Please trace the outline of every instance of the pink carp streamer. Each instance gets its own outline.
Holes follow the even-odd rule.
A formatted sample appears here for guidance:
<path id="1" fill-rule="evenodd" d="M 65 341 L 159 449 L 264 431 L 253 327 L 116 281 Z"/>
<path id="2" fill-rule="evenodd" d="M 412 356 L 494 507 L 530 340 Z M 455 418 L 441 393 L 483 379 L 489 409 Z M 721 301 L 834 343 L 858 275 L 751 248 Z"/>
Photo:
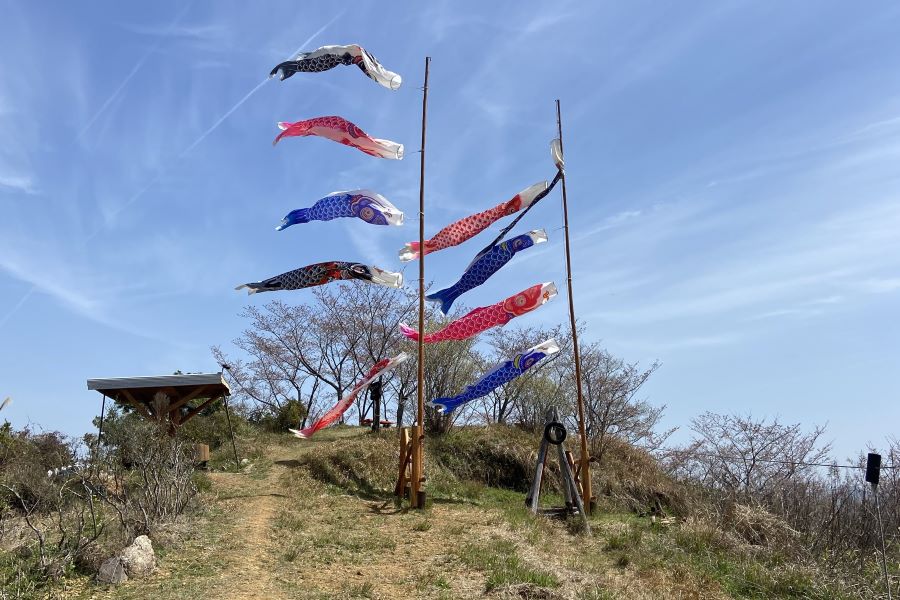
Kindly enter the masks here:
<path id="1" fill-rule="evenodd" d="M 273 142 L 275 146 L 283 137 L 304 136 L 319 136 L 357 149 L 372 156 L 382 158 L 399 160 L 403 158 L 404 149 L 403 145 L 395 142 L 371 137 L 350 121 L 338 116 L 325 116 L 292 123 L 279 121 L 278 126 L 282 131 Z"/>
<path id="2" fill-rule="evenodd" d="M 535 285 L 491 306 L 477 308 L 449 324 L 441 330 L 425 335 L 424 343 L 430 343 L 454 340 L 465 340 L 491 328 L 504 325 L 514 318 L 532 311 L 541 306 L 552 298 L 557 295 L 557 289 L 554 283 L 550 282 Z M 413 340 L 418 340 L 418 332 L 414 329 L 401 323 L 400 327 L 402 335 Z"/>
<path id="3" fill-rule="evenodd" d="M 428 254 L 439 250 L 461 244 L 482 231 L 501 218 L 511 215 L 527 207 L 543 192 L 548 188 L 548 182 L 544 181 L 535 184 L 517 194 L 513 198 L 490 209 L 462 219 L 445 227 L 429 240 L 425 241 L 424 254 Z M 420 257 L 419 242 L 415 241 L 407 243 L 399 252 L 400 260 L 406 262 Z"/>
<path id="4" fill-rule="evenodd" d="M 402 352 L 393 358 L 379 360 L 362 379 L 355 385 L 351 391 L 312 425 L 301 430 L 289 429 L 297 438 L 309 439 L 313 434 L 338 420 L 353 403 L 357 395 L 379 377 L 396 366 L 406 361 L 410 356 Z"/>

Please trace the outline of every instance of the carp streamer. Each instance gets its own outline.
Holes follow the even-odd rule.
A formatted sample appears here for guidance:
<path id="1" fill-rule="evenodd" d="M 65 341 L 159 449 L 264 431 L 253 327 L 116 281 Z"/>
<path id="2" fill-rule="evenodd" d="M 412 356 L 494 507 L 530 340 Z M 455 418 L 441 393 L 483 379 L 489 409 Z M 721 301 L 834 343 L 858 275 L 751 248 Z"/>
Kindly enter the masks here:
<path id="1" fill-rule="evenodd" d="M 330 45 L 321 47 L 313 51 L 300 53 L 295 59 L 283 62 L 274 67 L 270 73 L 270 78 L 278 75 L 282 81 L 299 72 L 321 72 L 329 70 L 339 65 L 356 65 L 370 78 L 388 89 L 397 90 L 401 85 L 403 79 L 399 75 L 384 68 L 373 55 L 360 46 L 355 45 Z"/>
<path id="2" fill-rule="evenodd" d="M 495 273 L 511 260 L 516 253 L 548 240 L 545 230 L 534 230 L 515 237 L 494 246 L 487 252 L 479 256 L 468 266 L 458 282 L 450 287 L 428 295 L 426 299 L 440 304 L 440 309 L 443 314 L 447 314 L 455 300 L 463 294 L 482 284 Z"/>
<path id="3" fill-rule="evenodd" d="M 348 409 L 354 401 L 357 395 L 379 377 L 396 366 L 406 361 L 410 356 L 402 352 L 394 358 L 378 361 L 362 379 L 352 389 L 349 394 L 340 399 L 336 404 L 312 425 L 301 430 L 289 429 L 296 437 L 307 439 L 316 432 L 338 420 Z"/>
<path id="4" fill-rule="evenodd" d="M 461 405 L 486 395 L 495 389 L 522 375 L 527 370 L 546 357 L 559 352 L 559 346 L 553 338 L 519 353 L 513 358 L 497 365 L 475 383 L 467 387 L 461 394 L 448 398 L 438 398 L 428 403 L 442 413 L 450 413 Z"/>
<path id="5" fill-rule="evenodd" d="M 293 210 L 284 218 L 276 230 L 281 231 L 292 225 L 306 223 L 315 220 L 326 221 L 343 217 L 354 217 L 374 225 L 402 225 L 404 216 L 402 212 L 381 195 L 375 192 L 363 189 L 359 190 L 334 192 L 314 203 L 312 207 Z"/>
<path id="6" fill-rule="evenodd" d="M 550 282 L 535 285 L 491 306 L 477 308 L 458 319 L 436 332 L 425 335 L 424 342 L 430 343 L 453 340 L 465 340 L 491 328 L 504 325 L 514 318 L 532 311 L 541 306 L 557 294 L 557 289 L 554 283 Z M 401 323 L 400 328 L 403 335 L 412 340 L 418 340 L 418 332 L 414 329 Z"/>
<path id="7" fill-rule="evenodd" d="M 548 187 L 548 183 L 544 181 L 535 184 L 517 194 L 513 198 L 490 209 L 465 218 L 455 222 L 445 227 L 429 240 L 425 241 L 424 254 L 428 254 L 442 249 L 458 245 L 476 235 L 501 218 L 511 215 L 531 205 Z M 420 257 L 419 241 L 408 242 L 399 252 L 400 260 L 406 262 Z"/>
<path id="8" fill-rule="evenodd" d="M 275 146 L 282 138 L 289 137 L 319 136 L 357 149 L 372 156 L 382 158 L 399 160 L 403 158 L 404 146 L 396 142 L 371 137 L 354 124 L 339 116 L 325 116 L 292 123 L 288 122 L 279 122 L 278 126 L 282 131 L 273 142 Z"/>
<path id="9" fill-rule="evenodd" d="M 234 289 L 239 290 L 247 288 L 249 294 L 261 292 L 284 290 L 293 290 L 323 285 L 336 280 L 358 280 L 398 288 L 402 286 L 402 274 L 385 271 L 376 267 L 352 262 L 330 261 L 306 266 L 281 274 L 259 282 L 242 284 Z"/>

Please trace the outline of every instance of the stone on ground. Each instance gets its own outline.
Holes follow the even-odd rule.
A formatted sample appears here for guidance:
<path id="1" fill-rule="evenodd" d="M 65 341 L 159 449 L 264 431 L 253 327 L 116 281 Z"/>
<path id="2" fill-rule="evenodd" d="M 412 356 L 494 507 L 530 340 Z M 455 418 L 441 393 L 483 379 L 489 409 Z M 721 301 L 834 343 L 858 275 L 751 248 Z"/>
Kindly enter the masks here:
<path id="1" fill-rule="evenodd" d="M 101 565 L 97 576 L 98 582 L 103 583 L 117 585 L 128 580 L 128 576 L 125 569 L 124 563 L 121 557 L 116 556 L 105 560 Z"/>
<path id="2" fill-rule="evenodd" d="M 145 535 L 136 537 L 133 543 L 122 551 L 121 558 L 128 576 L 135 578 L 139 578 L 149 576 L 153 571 L 156 565 L 156 561 L 155 554 L 150 539 Z"/>

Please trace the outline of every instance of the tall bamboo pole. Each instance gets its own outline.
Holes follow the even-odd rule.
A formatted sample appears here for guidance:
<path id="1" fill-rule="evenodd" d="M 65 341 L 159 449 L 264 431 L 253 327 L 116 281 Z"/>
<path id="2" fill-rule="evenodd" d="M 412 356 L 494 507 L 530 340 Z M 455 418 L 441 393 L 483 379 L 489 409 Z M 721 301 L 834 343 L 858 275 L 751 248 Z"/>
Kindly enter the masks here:
<path id="1" fill-rule="evenodd" d="M 421 489 L 424 478 L 424 368 L 425 352 L 424 347 L 425 325 L 425 273 L 424 256 L 425 252 L 424 221 L 424 206 L 425 165 L 427 103 L 430 57 L 425 57 L 425 73 L 423 91 L 420 166 L 419 215 L 419 305 L 417 355 L 418 362 L 417 385 L 417 420 L 412 460 L 412 475 L 410 499 L 411 506 L 415 508 L 424 508 L 425 493 Z"/>
<path id="2" fill-rule="evenodd" d="M 579 428 L 581 449 L 580 466 L 580 481 L 582 490 L 582 500 L 587 511 L 592 511 L 592 492 L 589 457 L 585 424 L 580 356 L 572 287 L 572 278 L 571 257 L 567 200 L 567 193 L 565 171 L 563 167 L 561 180 L 562 186 L 562 202 L 564 221 L 567 281 L 569 312 L 573 344 Z M 556 104 L 558 136 L 560 148 L 560 152 L 564 158 L 560 103 L 557 98 Z"/>

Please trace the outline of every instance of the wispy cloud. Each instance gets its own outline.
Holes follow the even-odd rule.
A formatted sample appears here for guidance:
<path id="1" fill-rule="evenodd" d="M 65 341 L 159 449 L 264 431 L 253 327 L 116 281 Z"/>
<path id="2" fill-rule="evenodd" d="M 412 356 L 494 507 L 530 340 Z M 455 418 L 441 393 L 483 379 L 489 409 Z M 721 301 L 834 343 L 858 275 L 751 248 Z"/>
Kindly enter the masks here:
<path id="1" fill-rule="evenodd" d="M 270 80 L 267 77 L 253 88 L 235 104 L 229 109 L 183 151 L 179 155 L 180 159 L 189 153 L 198 145 L 217 129 L 223 122 L 237 110 L 264 85 Z M 316 39 L 329 27 L 343 15 L 343 12 L 335 16 L 311 35 L 289 56 L 284 58 L 288 59 L 296 55 L 310 44 Z"/>
<path id="2" fill-rule="evenodd" d="M 881 278 L 868 278 L 856 283 L 855 286 L 867 293 L 877 294 L 890 293 L 900 290 L 900 278 L 896 277 L 885 277 Z"/>
<path id="3" fill-rule="evenodd" d="M 658 355 L 678 350 L 716 348 L 739 343 L 746 340 L 744 335 L 737 333 L 723 333 L 725 334 L 689 336 L 684 337 L 674 336 L 654 339 L 650 338 L 625 339 L 619 342 L 624 347 L 649 351 Z"/>
<path id="4" fill-rule="evenodd" d="M 57 298 L 65 305 L 86 317 L 101 323 L 135 333 L 140 333 L 127 326 L 108 319 L 106 310 L 97 310 L 91 293 L 78 288 L 66 287 L 51 279 L 38 278 L 33 274 L 45 272 L 45 265 L 35 265 L 26 269 L 8 259 L 0 265 L 7 273 L 33 285 L 24 295 L 0 320 L 0 328 L 32 297 L 35 291 L 45 292 Z M 156 172 L 151 179 L 125 201 L 109 209 L 103 220 L 99 221 L 78 246 L 82 247 L 96 238 L 116 221 L 115 217 L 133 205 L 165 177 L 167 169 L 163 168 Z M 264 79 L 247 93 L 183 150 L 176 157 L 175 163 L 187 155 L 210 135 L 269 80 Z M 83 129 L 79 137 L 88 129 L 119 96 L 133 76 L 155 50 L 151 49 L 136 65 L 130 73 Z M 318 29 L 303 42 L 295 54 L 312 42 L 344 14 L 343 10 Z M 181 11 L 167 31 L 172 31 L 189 8 L 190 4 Z M 157 46 L 163 43 L 165 35 L 163 35 Z"/>
<path id="5" fill-rule="evenodd" d="M 159 40 L 140 57 L 129 72 L 100 107 L 88 120 L 78 133 L 75 141 L 80 141 L 95 123 L 113 104 L 120 96 L 133 78 L 141 69 L 147 61 L 163 44 L 168 36 L 174 33 L 178 24 L 190 8 L 193 2 L 188 2 L 176 16 L 169 26 L 163 32 Z"/>
<path id="6" fill-rule="evenodd" d="M 780 316 L 810 316 L 821 314 L 838 301 L 822 302 L 822 293 L 839 292 L 841 299 L 864 293 L 885 293 L 900 289 L 900 282 L 894 278 L 873 276 L 880 272 L 895 272 L 900 266 L 900 241 L 895 234 L 900 226 L 900 205 L 877 204 L 866 208 L 846 211 L 811 224 L 802 232 L 794 231 L 779 239 L 760 239 L 715 253 L 715 262 L 704 256 L 699 272 L 680 272 L 681 277 L 658 287 L 628 309 L 598 311 L 597 315 L 609 319 L 632 322 L 655 322 L 730 313 L 753 311 L 774 303 L 783 305 L 757 312 L 757 318 Z M 801 301 L 808 306 L 783 306 L 784 301 Z M 805 298 L 818 299 L 818 306 L 811 305 Z"/>
<path id="7" fill-rule="evenodd" d="M 0 173 L 0 191 L 5 189 L 28 194 L 35 194 L 37 191 L 32 175 L 18 175 L 10 173 Z"/>

